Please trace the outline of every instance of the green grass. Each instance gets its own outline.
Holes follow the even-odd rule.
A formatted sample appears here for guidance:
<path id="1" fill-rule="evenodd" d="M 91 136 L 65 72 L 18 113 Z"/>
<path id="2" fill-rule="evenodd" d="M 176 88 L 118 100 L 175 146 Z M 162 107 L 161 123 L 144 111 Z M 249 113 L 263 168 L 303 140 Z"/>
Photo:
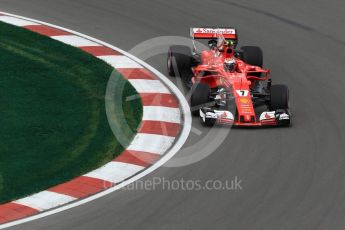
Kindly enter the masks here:
<path id="1" fill-rule="evenodd" d="M 48 188 L 76 177 L 96 168 L 110 161 L 123 150 L 123 146 L 116 140 L 108 124 L 105 108 L 105 95 L 106 85 L 113 68 L 104 62 L 78 49 L 53 40 L 49 38 L 8 24 L 0 23 L 0 203 L 7 202 Z M 126 101 L 126 97 L 137 94 L 135 90 L 120 74 L 115 74 L 117 81 L 125 85 L 122 97 L 123 108 L 129 127 L 135 132 L 141 120 L 142 114 L 142 108 L 140 99 Z M 123 121 L 115 123 L 121 128 Z"/>

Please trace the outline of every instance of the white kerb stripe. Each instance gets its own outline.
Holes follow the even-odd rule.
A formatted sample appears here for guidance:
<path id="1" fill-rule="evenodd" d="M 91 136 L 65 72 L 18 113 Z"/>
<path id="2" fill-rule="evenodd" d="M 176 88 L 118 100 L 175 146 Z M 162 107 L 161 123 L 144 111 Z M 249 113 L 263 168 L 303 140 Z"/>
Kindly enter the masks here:
<path id="1" fill-rule="evenodd" d="M 89 173 L 84 175 L 85 176 L 99 179 L 116 183 L 122 182 L 124 180 L 134 175 L 140 171 L 144 169 L 144 167 L 132 164 L 125 163 L 119 162 L 110 162 L 100 168 L 93 171 Z"/>
<path id="2" fill-rule="evenodd" d="M 174 142 L 175 138 L 167 136 L 151 134 L 138 133 L 135 137 L 132 142 L 127 149 L 127 150 L 132 151 L 130 150 L 137 151 L 141 151 L 148 152 L 161 155 L 165 153 L 171 146 Z"/>
<path id="3" fill-rule="evenodd" d="M 22 27 L 24 26 L 35 25 L 40 25 L 37 23 L 26 20 L 13 17 L 9 16 L 0 16 L 0 21 L 10 24 Z"/>
<path id="4" fill-rule="evenodd" d="M 51 36 L 51 38 L 52 38 L 59 41 L 69 45 L 77 47 L 90 46 L 101 46 L 101 45 L 97 43 L 81 37 L 74 35 L 60 35 L 58 36 Z"/>
<path id="5" fill-rule="evenodd" d="M 181 116 L 180 109 L 178 108 L 174 108 L 159 106 L 144 106 L 143 109 L 143 120 L 161 121 L 175 123 L 181 123 Z"/>
<path id="6" fill-rule="evenodd" d="M 76 198 L 69 196 L 53 192 L 47 191 L 43 191 L 25 198 L 14 201 L 14 203 L 15 203 L 27 206 L 38 210 L 41 211 L 47 210 L 61 205 L 66 204 L 75 200 L 76 200 Z"/>
<path id="7" fill-rule="evenodd" d="M 129 81 L 136 90 L 137 92 L 142 93 L 159 93 L 170 94 L 170 92 L 166 86 L 159 80 L 154 80 L 136 79 L 130 79 Z"/>
<path id="8" fill-rule="evenodd" d="M 99 58 L 103 60 L 115 68 L 143 68 L 141 65 L 129 58 L 123 55 L 106 55 L 104 56 L 96 56 Z"/>

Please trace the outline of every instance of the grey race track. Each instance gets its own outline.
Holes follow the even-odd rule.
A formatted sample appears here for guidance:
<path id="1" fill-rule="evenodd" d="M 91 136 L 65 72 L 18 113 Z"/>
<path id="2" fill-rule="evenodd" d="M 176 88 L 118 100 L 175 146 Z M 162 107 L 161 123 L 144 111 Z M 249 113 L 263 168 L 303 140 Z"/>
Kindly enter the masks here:
<path id="1" fill-rule="evenodd" d="M 195 25 L 234 25 L 239 29 L 241 45 L 260 45 L 264 51 L 266 67 L 272 68 L 274 83 L 288 83 L 291 93 L 291 105 L 294 116 L 293 126 L 289 128 L 261 129 L 257 130 L 243 129 L 232 130 L 222 145 L 209 157 L 193 165 L 175 168 L 162 168 L 145 178 L 159 177 L 169 179 L 199 179 L 205 181 L 211 179 L 227 180 L 236 176 L 243 180 L 243 191 L 164 191 L 160 189 L 153 191 L 119 191 L 92 202 L 49 217 L 14 227 L 11 229 L 39 230 L 48 229 L 52 230 L 65 229 L 77 230 L 140 229 L 179 229 L 189 230 L 210 229 L 261 230 L 344 229 L 345 223 L 345 137 L 344 133 L 345 121 L 345 51 L 345 2 L 340 0 L 282 0 L 228 1 L 224 0 L 192 1 L 139 0 L 135 1 L 88 0 L 0 0 L 0 10 L 25 16 L 67 27 L 100 39 L 126 50 L 130 49 L 141 42 L 154 37 L 166 35 L 187 36 L 189 27 Z M 166 75 L 165 60 L 160 57 L 154 57 L 147 61 Z M 197 142 L 199 136 L 192 133 L 186 145 L 190 146 Z M 202 132 L 207 132 L 194 120 L 194 126 Z"/>

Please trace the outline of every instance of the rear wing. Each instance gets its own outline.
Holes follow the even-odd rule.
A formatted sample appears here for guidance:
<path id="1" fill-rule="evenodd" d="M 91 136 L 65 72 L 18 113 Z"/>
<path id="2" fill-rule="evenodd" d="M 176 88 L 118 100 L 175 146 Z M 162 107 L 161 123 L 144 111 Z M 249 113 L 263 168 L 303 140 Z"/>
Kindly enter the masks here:
<path id="1" fill-rule="evenodd" d="M 226 39 L 236 40 L 237 42 L 237 33 L 235 28 L 225 27 L 203 27 L 201 28 L 190 28 L 190 34 L 193 39 L 213 39 L 217 38 L 220 34 Z"/>

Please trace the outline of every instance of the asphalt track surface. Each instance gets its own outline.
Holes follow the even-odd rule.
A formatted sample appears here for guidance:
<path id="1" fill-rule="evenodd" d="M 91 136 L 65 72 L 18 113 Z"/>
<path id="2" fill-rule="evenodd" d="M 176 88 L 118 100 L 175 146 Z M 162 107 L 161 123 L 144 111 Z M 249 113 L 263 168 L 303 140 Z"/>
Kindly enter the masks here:
<path id="1" fill-rule="evenodd" d="M 30 230 L 51 229 L 98 230 L 113 229 L 263 229 L 267 230 L 286 229 L 344 229 L 345 223 L 345 161 L 344 150 L 345 104 L 343 99 L 345 95 L 345 32 L 343 24 L 345 20 L 345 1 L 309 0 L 305 1 L 289 0 L 226 1 L 222 0 L 173 2 L 161 0 L 133 1 L 87 0 L 0 0 L 0 9 L 6 11 L 67 27 L 100 39 L 126 50 L 130 49 L 141 42 L 154 37 L 169 35 L 188 37 L 188 27 L 195 25 L 235 25 L 240 32 L 240 45 L 260 45 L 264 51 L 266 67 L 270 68 L 275 83 L 287 83 L 291 92 L 291 107 L 294 115 L 293 126 L 289 128 L 259 129 L 233 129 L 222 144 L 207 158 L 194 164 L 183 167 L 163 167 L 143 179 L 149 180 L 158 177 L 169 179 L 226 180 L 236 176 L 243 180 L 242 191 L 164 191 L 160 189 L 152 191 L 137 190 L 133 191 L 120 191 L 70 210 L 12 228 Z M 191 134 L 186 146 L 194 146 L 207 131 L 194 119 L 193 123 L 196 131 Z M 146 60 L 166 75 L 164 56 L 160 55 Z"/>

